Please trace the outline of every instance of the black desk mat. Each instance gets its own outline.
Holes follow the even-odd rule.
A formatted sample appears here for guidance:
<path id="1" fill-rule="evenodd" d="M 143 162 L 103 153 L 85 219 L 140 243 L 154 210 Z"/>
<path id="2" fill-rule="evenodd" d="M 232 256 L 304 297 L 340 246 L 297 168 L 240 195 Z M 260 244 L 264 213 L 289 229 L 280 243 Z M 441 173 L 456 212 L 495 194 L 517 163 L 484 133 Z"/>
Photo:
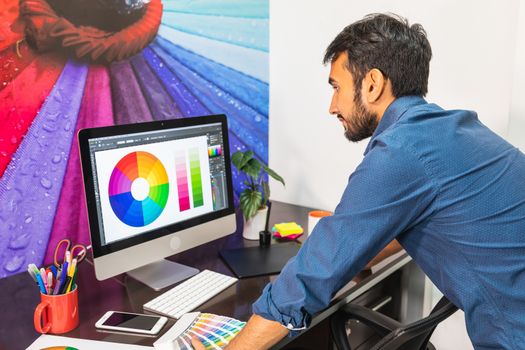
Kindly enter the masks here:
<path id="1" fill-rule="evenodd" d="M 260 247 L 260 246 L 245 248 L 232 249 L 220 251 L 220 255 L 227 265 L 238 278 L 243 278 L 275 274 L 279 273 L 290 258 L 296 255 L 301 245 L 293 241 L 285 243 L 272 244 L 267 247 Z"/>

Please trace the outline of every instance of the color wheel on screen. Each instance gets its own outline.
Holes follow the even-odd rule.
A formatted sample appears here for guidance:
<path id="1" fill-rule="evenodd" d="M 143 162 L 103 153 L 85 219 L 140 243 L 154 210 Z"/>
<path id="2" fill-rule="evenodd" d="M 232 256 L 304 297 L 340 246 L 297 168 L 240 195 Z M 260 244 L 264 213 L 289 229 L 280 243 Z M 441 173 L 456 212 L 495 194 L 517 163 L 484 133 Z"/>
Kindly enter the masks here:
<path id="1" fill-rule="evenodd" d="M 145 226 L 156 220 L 162 212 L 167 202 L 169 191 L 169 186 L 168 177 L 165 168 L 160 160 L 149 152 L 138 151 L 127 154 L 116 165 L 112 172 L 109 182 L 109 200 L 114 213 L 122 222 L 130 226 L 137 227 Z"/>

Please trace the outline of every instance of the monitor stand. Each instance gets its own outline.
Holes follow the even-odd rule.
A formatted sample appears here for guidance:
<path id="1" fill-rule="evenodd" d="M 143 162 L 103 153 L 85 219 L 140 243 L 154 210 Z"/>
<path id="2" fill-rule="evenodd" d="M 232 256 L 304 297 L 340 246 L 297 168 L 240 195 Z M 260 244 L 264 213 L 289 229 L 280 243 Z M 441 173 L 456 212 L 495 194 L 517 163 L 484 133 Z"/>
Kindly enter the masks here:
<path id="1" fill-rule="evenodd" d="M 128 275 L 152 288 L 156 291 L 159 291 L 164 288 L 186 279 L 197 274 L 200 270 L 188 266 L 164 259 L 158 261 L 141 267 L 127 272 Z"/>

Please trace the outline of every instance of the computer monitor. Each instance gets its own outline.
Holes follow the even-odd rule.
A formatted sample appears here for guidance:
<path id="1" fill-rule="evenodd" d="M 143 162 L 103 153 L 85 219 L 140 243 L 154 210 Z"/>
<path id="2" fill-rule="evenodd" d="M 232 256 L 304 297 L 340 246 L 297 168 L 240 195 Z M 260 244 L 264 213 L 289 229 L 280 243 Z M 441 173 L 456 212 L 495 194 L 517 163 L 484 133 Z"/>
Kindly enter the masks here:
<path id="1" fill-rule="evenodd" d="M 164 258 L 230 234 L 236 230 L 227 126 L 227 118 L 223 115 L 207 116 L 85 129 L 79 131 L 79 143 L 96 277 L 101 280 L 126 272 L 133 277 L 158 290 L 197 273 L 198 270 L 169 261 Z"/>

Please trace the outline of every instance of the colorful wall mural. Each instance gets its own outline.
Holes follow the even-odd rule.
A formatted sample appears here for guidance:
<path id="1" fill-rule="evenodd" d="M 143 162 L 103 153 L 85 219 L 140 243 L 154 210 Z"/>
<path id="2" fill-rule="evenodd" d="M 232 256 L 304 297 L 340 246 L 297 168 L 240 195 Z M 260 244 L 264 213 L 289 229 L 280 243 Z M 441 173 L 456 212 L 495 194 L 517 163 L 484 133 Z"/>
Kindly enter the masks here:
<path id="1" fill-rule="evenodd" d="M 0 278 L 25 271 L 28 263 L 50 264 L 54 247 L 61 238 L 68 238 L 77 243 L 90 244 L 76 133 L 82 128 L 223 113 L 228 116 L 231 151 L 251 149 L 262 162 L 268 162 L 268 94 L 269 5 L 267 0 L 0 0 Z M 235 194 L 239 194 L 242 177 L 233 169 Z"/>

